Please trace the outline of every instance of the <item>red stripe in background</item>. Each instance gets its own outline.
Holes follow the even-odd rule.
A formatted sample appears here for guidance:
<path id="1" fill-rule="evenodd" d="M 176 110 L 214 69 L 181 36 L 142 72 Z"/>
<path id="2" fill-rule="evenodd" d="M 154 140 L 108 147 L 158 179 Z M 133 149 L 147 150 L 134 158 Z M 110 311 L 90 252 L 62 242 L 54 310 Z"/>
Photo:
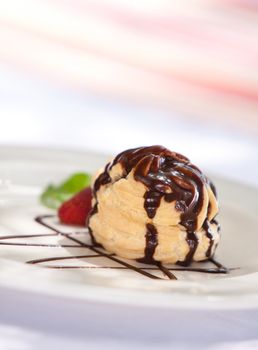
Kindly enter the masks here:
<path id="1" fill-rule="evenodd" d="M 182 82 L 190 85 L 194 87 L 205 89 L 220 94 L 229 95 L 257 102 L 258 100 L 258 93 L 255 89 L 249 90 L 241 88 L 241 87 L 221 82 L 221 83 L 199 79 L 192 78 L 187 75 L 180 74 L 175 71 L 172 73 L 165 71 L 161 69 L 154 69 L 143 64 L 139 63 L 134 63 L 123 58 L 115 56 L 110 53 L 105 52 L 105 54 L 99 50 L 94 47 L 78 45 L 73 43 L 73 41 L 56 38 L 43 34 L 32 32 L 20 27 L 11 25 L 10 28 L 20 31 L 22 30 L 28 33 L 32 36 L 38 37 L 45 40 L 46 39 L 52 43 L 56 41 L 57 43 L 72 49 L 86 51 L 90 53 L 99 55 L 101 57 L 105 58 L 114 62 L 118 62 L 130 66 L 134 66 L 141 69 L 146 72 L 160 76 L 163 78 L 165 83 L 169 82 L 174 85 L 175 81 Z M 17 60 L 18 63 L 18 57 Z"/>
<path id="2" fill-rule="evenodd" d="M 170 40 L 176 37 L 187 39 L 187 44 L 193 43 L 194 47 L 197 42 L 208 45 L 213 49 L 216 43 L 219 48 L 228 51 L 228 49 L 235 49 L 240 57 L 243 56 L 243 49 L 245 58 L 249 54 L 248 58 L 258 65 L 258 45 L 251 46 L 242 42 L 233 43 L 232 40 L 226 40 L 222 33 L 219 35 L 213 32 L 218 30 L 218 23 L 209 19 L 185 17 L 182 16 L 178 18 L 171 12 L 169 18 L 167 14 L 157 17 L 150 17 L 126 11 L 122 8 L 115 7 L 111 5 L 106 5 L 103 2 L 100 7 L 97 3 L 86 3 L 79 0 L 75 1 L 67 0 L 52 0 L 51 2 L 55 1 L 59 5 L 68 7 L 70 11 L 81 14 L 85 13 L 90 14 L 96 18 L 100 18 L 117 23 L 122 26 L 127 27 L 133 32 L 139 30 L 157 37 L 165 38 Z M 235 28 L 230 28 L 230 25 L 227 21 L 226 25 L 225 32 L 235 33 Z M 255 24 L 254 31 L 258 36 L 258 31 Z M 254 33 L 254 35 L 254 41 L 256 38 Z M 258 22 L 258 15 L 257 17 L 257 24 Z"/>
<path id="3" fill-rule="evenodd" d="M 171 39 L 176 32 L 170 32 L 167 30 L 177 31 L 181 34 L 186 35 L 188 39 L 192 40 L 205 39 L 207 43 L 212 42 L 211 46 L 213 48 L 216 40 L 222 50 L 222 43 L 228 48 L 230 46 L 237 49 L 236 56 L 238 59 L 242 57 L 247 58 L 247 51 L 252 62 L 247 62 L 254 65 L 254 68 L 258 66 L 258 45 L 253 47 L 240 45 L 235 46 L 226 41 L 221 37 L 211 36 L 206 34 L 203 27 L 196 21 L 191 23 L 189 18 L 185 21 L 174 19 L 172 23 L 171 18 L 155 18 L 148 19 L 148 17 L 138 16 L 135 13 L 131 15 L 130 13 L 112 6 L 107 6 L 103 3 L 99 6 L 92 3 L 87 3 L 79 1 L 63 0 L 65 1 L 55 0 L 56 2 L 68 5 L 70 10 L 79 10 L 81 14 L 82 11 L 89 12 L 97 17 L 101 17 L 113 21 L 122 25 L 126 25 L 135 30 L 136 29 L 157 35 Z M 136 65 L 141 68 L 148 71 L 164 75 L 187 83 L 193 85 L 220 93 L 232 95 L 251 100 L 258 101 L 258 91 L 247 90 L 230 84 L 217 83 L 211 81 L 209 82 L 199 79 L 192 78 L 187 75 L 177 74 L 176 72 L 170 73 L 159 70 L 154 70 L 141 64 Z M 92 48 L 93 52 L 100 54 L 113 60 L 117 60 L 117 57 L 111 55 Z M 128 64 L 132 64 L 132 62 L 119 59 L 119 61 Z M 210 24 L 208 20 L 202 24 Z"/>
<path id="4" fill-rule="evenodd" d="M 220 1 L 223 6 L 229 6 L 231 9 L 235 7 L 236 8 L 238 8 L 251 11 L 258 11 L 258 4 L 257 0 L 222 0 Z"/>

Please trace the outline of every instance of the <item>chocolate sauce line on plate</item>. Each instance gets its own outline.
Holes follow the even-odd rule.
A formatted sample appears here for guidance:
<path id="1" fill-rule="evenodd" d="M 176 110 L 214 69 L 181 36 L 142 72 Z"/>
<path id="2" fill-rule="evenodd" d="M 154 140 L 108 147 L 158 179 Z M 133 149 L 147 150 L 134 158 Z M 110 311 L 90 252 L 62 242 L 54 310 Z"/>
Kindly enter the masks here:
<path id="1" fill-rule="evenodd" d="M 150 274 L 143 270 L 153 269 L 148 267 L 144 268 L 140 268 L 127 263 L 105 253 L 93 246 L 86 245 L 86 247 L 92 250 L 98 254 L 102 257 L 106 257 L 113 261 L 117 262 L 121 265 L 123 265 L 118 268 L 129 269 L 135 271 L 148 277 L 153 279 L 157 279 L 158 277 L 154 275 Z M 225 268 L 220 264 L 219 268 L 217 269 L 210 268 L 206 269 L 202 268 L 177 268 L 169 269 L 167 270 L 182 271 L 192 271 L 208 273 L 225 273 L 225 269 L 227 271 L 229 271 Z M 45 223 L 44 221 L 45 219 L 53 217 L 52 215 L 45 215 L 38 217 L 37 218 L 37 222 L 52 229 L 52 226 Z M 70 236 L 60 231 L 53 228 L 56 231 L 60 234 L 78 243 L 82 246 L 85 246 L 85 243 L 82 242 L 76 238 Z M 214 264 L 218 264 L 214 259 L 210 261 Z M 160 265 L 159 268 L 160 270 Z"/>
<path id="2" fill-rule="evenodd" d="M 94 215 L 98 211 L 97 192 L 101 186 L 110 183 L 112 180 L 109 173 L 113 166 L 120 163 L 123 169 L 123 173 L 122 177 L 126 177 L 133 168 L 134 170 L 134 179 L 144 184 L 147 189 L 144 196 L 144 207 L 147 214 L 150 219 L 154 218 L 157 210 L 163 197 L 166 202 L 171 202 L 175 201 L 175 208 L 181 212 L 181 220 L 180 224 L 185 227 L 187 233 L 186 240 L 189 247 L 189 251 L 184 262 L 179 262 L 180 265 L 188 266 L 193 260 L 194 255 L 198 245 L 198 238 L 195 232 L 197 227 L 198 216 L 202 208 L 204 197 L 203 190 L 205 186 L 209 186 L 216 197 L 216 191 L 214 186 L 202 173 L 197 167 L 190 163 L 189 159 L 177 153 L 171 151 L 161 146 L 152 146 L 150 147 L 142 147 L 128 150 L 121 153 L 110 163 L 108 163 L 104 170 L 95 181 L 93 192 L 96 203 L 90 216 Z M 145 256 L 139 260 L 148 263 L 155 263 L 154 257 L 157 239 L 154 234 L 154 226 L 152 222 L 147 225 Z M 206 234 L 210 241 L 206 254 L 208 258 L 212 255 L 213 238 L 212 234 L 208 227 Z M 151 230 L 148 225 L 152 225 Z"/>
<path id="3" fill-rule="evenodd" d="M 60 235 L 78 244 L 76 245 L 71 245 L 67 244 L 63 245 L 42 245 L 45 247 L 51 248 L 55 247 L 84 248 L 90 249 L 96 254 L 93 254 L 58 257 L 52 257 L 32 260 L 26 263 L 37 264 L 58 260 L 75 259 L 85 258 L 104 257 L 109 259 L 119 264 L 120 265 L 115 267 L 101 266 L 81 266 L 73 265 L 75 266 L 55 265 L 51 266 L 42 264 L 42 267 L 45 267 L 53 269 L 80 269 L 78 268 L 87 269 L 109 269 L 107 268 L 116 269 L 129 269 L 152 279 L 161 279 L 145 270 L 153 271 L 158 270 L 163 272 L 168 278 L 173 279 L 177 278 L 169 271 L 186 271 L 208 273 L 212 273 L 221 274 L 228 273 L 230 269 L 225 268 L 222 264 L 213 259 L 208 259 L 218 268 L 192 268 L 188 267 L 182 268 L 170 267 L 168 268 L 160 263 L 157 263 L 152 267 L 147 266 L 142 268 L 134 266 L 117 258 L 111 254 L 105 253 L 93 246 L 85 243 L 73 237 L 69 234 L 62 232 L 44 221 L 46 219 L 54 217 L 54 215 L 44 215 L 35 218 L 36 222 L 56 232 L 49 234 L 19 235 L 8 236 L 8 239 L 44 237 L 45 236 L 56 236 Z M 26 242 L 22 243 L 0 242 L 7 245 L 20 246 L 20 245 L 35 246 L 35 243 Z M 3 236 L 2 238 L 6 239 L 7 236 Z"/>
<path id="4" fill-rule="evenodd" d="M 99 249 L 93 246 L 90 249 L 95 252 L 100 254 L 103 257 L 109 258 L 109 259 L 114 261 L 132 270 L 152 279 L 160 279 L 160 278 L 145 271 L 123 261 L 115 257 L 100 251 Z M 79 244 L 80 241 L 76 239 L 76 240 Z M 71 237 L 67 237 L 71 239 L 73 238 Z M 83 244 L 83 242 L 80 243 Z"/>
<path id="5" fill-rule="evenodd" d="M 46 244 L 28 243 L 18 243 L 4 242 L 0 242 L 0 245 L 9 246 L 17 246 L 34 247 L 39 247 L 56 248 L 61 248 L 59 247 L 66 248 L 81 248 L 81 246 L 75 245 L 64 245 Z"/>
<path id="6" fill-rule="evenodd" d="M 176 276 L 172 273 L 171 272 L 170 270 L 160 263 L 157 263 L 158 268 L 170 279 L 175 280 L 177 280 Z"/>
<path id="7" fill-rule="evenodd" d="M 167 268 L 160 264 L 158 268 L 154 266 L 155 267 L 144 267 L 144 270 L 160 270 L 165 273 L 165 274 L 172 279 L 175 279 L 175 276 L 172 274 L 169 276 L 169 271 L 192 271 L 208 273 L 227 273 L 228 270 L 219 263 L 213 259 L 214 264 L 219 267 L 219 269 L 209 268 L 210 269 L 196 268 Z M 64 244 L 60 245 L 48 244 L 41 244 L 25 242 L 24 243 L 0 242 L 0 245 L 21 246 L 31 247 L 35 247 L 60 248 L 60 247 L 65 248 L 89 248 L 81 245 L 81 244 L 77 245 L 73 244 L 74 245 Z M 78 258 L 76 259 L 83 258 L 102 257 L 102 254 L 94 254 L 89 255 L 85 255 L 64 257 L 53 257 L 41 259 L 36 259 L 26 263 L 35 264 L 50 261 L 71 259 Z M 106 268 L 123 269 L 127 269 L 127 267 L 121 266 L 116 267 L 94 266 L 60 266 L 62 265 L 56 266 L 44 266 L 45 267 L 62 269 L 60 268 Z M 59 236 L 55 233 L 53 234 L 42 234 L 22 235 L 18 236 L 16 235 L 12 235 L 1 237 L 0 239 L 4 238 L 13 239 L 22 238 L 26 237 L 31 238 L 49 236 Z"/>
<path id="8" fill-rule="evenodd" d="M 152 279 L 160 279 L 160 278 L 147 272 L 142 270 L 119 259 L 115 257 L 103 252 L 97 248 L 91 245 L 88 245 L 77 239 L 60 231 L 44 222 L 44 219 L 49 218 L 54 216 L 50 215 L 42 215 L 44 216 L 39 216 L 34 220 L 40 224 L 62 235 L 75 242 L 80 244 L 81 246 L 85 246 L 91 250 L 99 254 L 103 257 L 105 257 L 122 265 L 136 272 Z"/>
<path id="9" fill-rule="evenodd" d="M 80 255 L 70 256 L 52 257 L 48 258 L 36 259 L 28 261 L 26 262 L 29 264 L 38 264 L 40 263 L 53 261 L 64 260 L 76 259 L 89 258 L 99 257 L 101 255 L 97 254 L 91 255 L 87 254 L 89 255 Z"/>
<path id="10" fill-rule="evenodd" d="M 55 232 L 56 234 L 60 234 L 62 233 L 54 227 L 51 227 L 53 226 L 47 224 L 47 223 L 43 221 L 45 219 L 55 217 L 52 215 L 43 215 L 41 216 L 37 216 L 34 220 L 39 224 L 45 227 L 50 229 L 50 230 Z M 65 234 L 63 233 L 61 234 L 63 235 Z"/>
<path id="11" fill-rule="evenodd" d="M 211 268 L 207 269 L 197 268 L 169 268 L 171 269 L 166 269 L 166 273 L 164 272 L 166 275 L 171 271 L 176 271 L 178 272 L 183 271 L 204 273 L 215 274 L 226 274 L 230 271 L 238 269 L 239 268 L 233 268 L 224 270 L 224 269 Z M 122 266 L 116 266 L 118 267 L 110 266 L 89 266 L 79 265 L 81 266 L 75 265 L 70 266 L 60 265 L 44 265 L 43 264 L 44 268 L 61 269 L 110 269 L 123 270 L 127 270 L 127 268 Z M 148 270 L 155 271 L 160 270 L 159 268 L 151 267 L 145 267 L 144 270 Z M 169 279 L 177 279 L 175 278 L 169 277 L 171 278 Z M 162 268 L 164 267 L 163 265 Z"/>
<path id="12" fill-rule="evenodd" d="M 227 270 L 231 270 L 225 267 L 220 263 L 217 261 L 212 257 L 209 259 L 210 261 L 211 262 L 220 269 L 223 269 L 229 271 Z"/>
<path id="13" fill-rule="evenodd" d="M 0 236 L 0 240 L 6 240 L 10 238 L 10 239 L 21 238 L 29 238 L 40 237 L 51 236 L 55 236 L 58 234 L 56 233 L 53 233 L 49 234 L 38 234 L 22 235 L 16 235 L 16 236 L 14 235 Z"/>

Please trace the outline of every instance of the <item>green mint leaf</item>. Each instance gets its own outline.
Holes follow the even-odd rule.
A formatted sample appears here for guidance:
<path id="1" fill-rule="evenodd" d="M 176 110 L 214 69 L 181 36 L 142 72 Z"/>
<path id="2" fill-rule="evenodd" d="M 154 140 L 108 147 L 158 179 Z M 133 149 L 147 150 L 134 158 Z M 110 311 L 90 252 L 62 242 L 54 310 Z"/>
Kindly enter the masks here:
<path id="1" fill-rule="evenodd" d="M 90 186 L 91 178 L 90 174 L 84 173 L 76 173 L 59 185 L 54 185 L 50 184 L 43 192 L 40 198 L 42 204 L 49 208 L 54 209 L 58 209 L 63 202 L 69 199 L 77 193 L 83 189 Z"/>
<path id="2" fill-rule="evenodd" d="M 92 177 L 88 174 L 84 173 L 76 173 L 70 177 L 64 182 L 59 186 L 59 189 L 64 192 L 76 193 L 86 187 L 90 186 L 91 178 Z"/>

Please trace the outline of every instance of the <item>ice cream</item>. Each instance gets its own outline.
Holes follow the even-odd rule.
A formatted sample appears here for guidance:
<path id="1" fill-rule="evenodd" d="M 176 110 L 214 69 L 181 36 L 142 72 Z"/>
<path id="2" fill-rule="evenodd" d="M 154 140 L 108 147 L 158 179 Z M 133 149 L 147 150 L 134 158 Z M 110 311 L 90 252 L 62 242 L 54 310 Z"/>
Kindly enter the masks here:
<path id="1" fill-rule="evenodd" d="M 176 263 L 188 265 L 193 261 L 202 261 L 212 257 L 220 239 L 219 225 L 215 219 L 218 212 L 218 206 L 215 187 L 205 175 L 185 157 L 160 146 L 151 146 L 127 150 L 119 154 L 98 173 L 93 185 L 93 208 L 88 221 L 89 230 L 95 243 L 102 245 L 106 250 L 123 258 L 132 259 L 147 263 Z"/>

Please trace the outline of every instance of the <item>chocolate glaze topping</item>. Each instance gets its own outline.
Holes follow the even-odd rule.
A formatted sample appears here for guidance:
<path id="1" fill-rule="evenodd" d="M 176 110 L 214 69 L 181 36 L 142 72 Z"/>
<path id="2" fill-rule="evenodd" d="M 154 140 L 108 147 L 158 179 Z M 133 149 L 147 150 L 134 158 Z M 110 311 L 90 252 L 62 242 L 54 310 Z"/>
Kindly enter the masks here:
<path id="1" fill-rule="evenodd" d="M 178 153 L 172 152 L 165 148 L 157 145 L 157 146 L 135 148 L 127 150 L 119 154 L 112 162 L 107 164 L 104 171 L 100 175 L 95 182 L 93 192 L 96 202 L 91 214 L 92 215 L 97 212 L 97 192 L 101 186 L 110 183 L 112 180 L 109 173 L 113 166 L 119 163 L 121 164 L 123 171 L 122 177 L 126 177 L 134 169 L 134 178 L 145 185 L 147 190 L 144 195 L 144 208 L 149 218 L 153 219 L 163 197 L 166 202 L 171 202 L 175 201 L 175 207 L 181 214 L 181 219 L 180 223 L 186 230 L 187 235 L 186 240 L 189 246 L 189 252 L 186 257 L 185 261 L 177 263 L 186 266 L 192 262 L 193 257 L 198 245 L 198 240 L 196 233 L 198 216 L 202 208 L 204 198 L 203 193 L 204 186 L 209 186 L 216 197 L 216 192 L 215 187 L 200 170 L 189 161 L 189 159 Z M 157 230 L 153 224 L 146 224 L 146 241 L 145 256 L 139 260 L 142 262 L 151 263 L 155 262 L 153 258 L 158 241 L 158 234 Z M 202 228 L 206 231 L 207 236 L 210 240 L 210 244 L 206 254 L 207 257 L 211 257 L 213 244 L 213 237 L 206 219 Z"/>

